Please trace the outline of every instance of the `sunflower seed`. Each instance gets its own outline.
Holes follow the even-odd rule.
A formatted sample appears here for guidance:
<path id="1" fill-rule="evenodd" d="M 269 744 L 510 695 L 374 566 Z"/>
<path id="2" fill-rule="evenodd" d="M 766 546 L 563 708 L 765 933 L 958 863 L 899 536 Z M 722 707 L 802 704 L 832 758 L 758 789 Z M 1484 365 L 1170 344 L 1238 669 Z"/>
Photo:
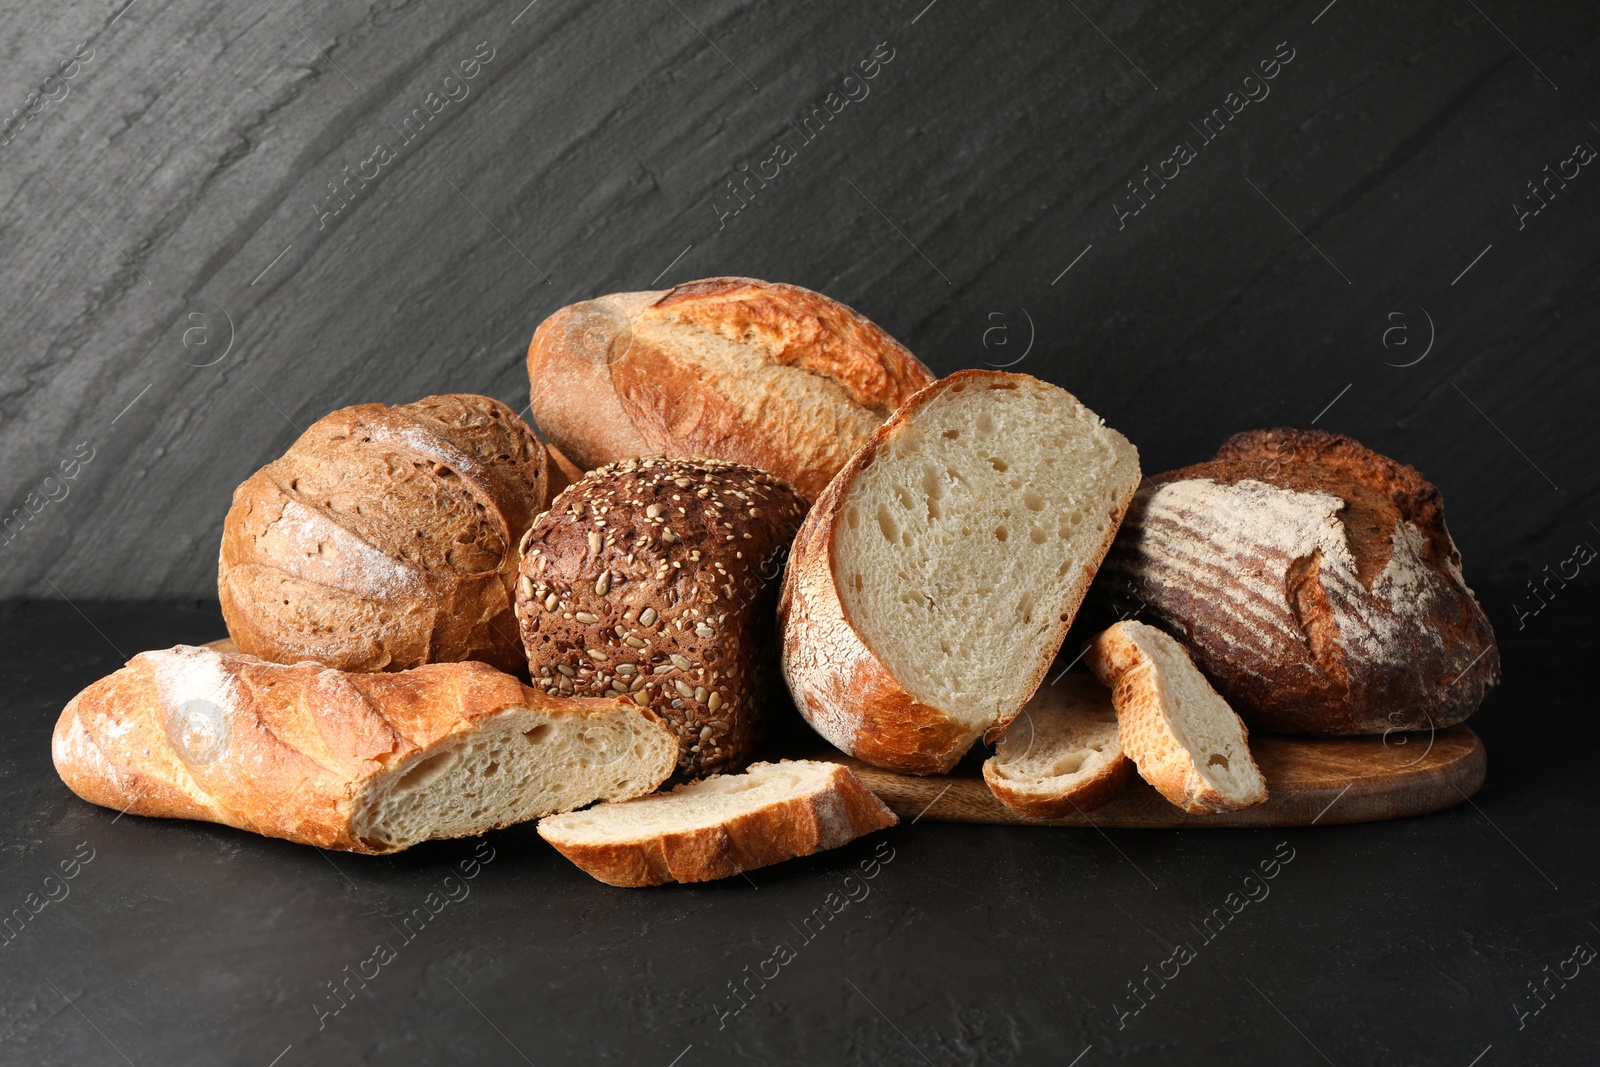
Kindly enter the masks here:
<path id="1" fill-rule="evenodd" d="M 657 675 L 667 673 L 674 669 L 673 665 L 669 663 L 656 666 L 652 669 L 652 673 Z"/>
<path id="2" fill-rule="evenodd" d="M 519 579 L 517 585 L 518 592 L 522 599 L 526 600 L 532 598 L 533 594 L 533 584 L 530 577 L 523 575 Z"/>
<path id="3" fill-rule="evenodd" d="M 602 545 L 602 535 L 597 531 L 590 531 L 588 535 L 588 543 L 591 554 L 599 555 Z"/>
<path id="4" fill-rule="evenodd" d="M 594 649 L 587 649 L 586 652 L 590 657 L 597 661 L 604 662 L 609 660 L 609 656 L 605 652 Z"/>
<path id="5" fill-rule="evenodd" d="M 679 540 L 677 536 L 670 528 L 664 528 L 662 532 L 662 540 L 668 543 L 673 543 Z"/>
<path id="6" fill-rule="evenodd" d="M 696 624 L 695 630 L 696 634 L 702 638 L 709 639 L 713 637 L 715 633 L 713 629 L 704 623 Z"/>
<path id="7" fill-rule="evenodd" d="M 693 691 L 694 699 L 698 702 L 704 703 L 707 698 L 707 690 L 703 687 L 696 687 Z"/>
<path id="8" fill-rule="evenodd" d="M 647 685 L 643 676 L 635 677 L 629 688 L 630 692 L 637 693 Z"/>
<path id="9" fill-rule="evenodd" d="M 687 656 L 679 654 L 672 654 L 669 658 L 678 669 L 686 671 L 692 669 L 692 663 Z"/>
<path id="10" fill-rule="evenodd" d="M 624 663 L 616 666 L 616 673 L 620 676 L 632 676 L 637 673 L 637 668 L 634 664 Z"/>
<path id="11" fill-rule="evenodd" d="M 681 680 L 675 680 L 674 686 L 683 698 L 687 699 L 692 698 L 694 694 L 694 689 L 690 686 Z"/>
<path id="12" fill-rule="evenodd" d="M 572 677 L 576 674 L 573 668 L 565 664 L 561 664 L 556 667 L 558 672 L 567 677 Z"/>
<path id="13" fill-rule="evenodd" d="M 710 693 L 707 703 L 709 709 L 713 712 L 717 711 L 723 704 L 722 694 L 714 691 Z"/>
<path id="14" fill-rule="evenodd" d="M 559 605 L 559 600 L 556 594 L 552 592 L 544 599 L 544 606 L 547 611 L 555 611 Z"/>
<path id="15" fill-rule="evenodd" d="M 592 624 L 598 622 L 598 617 L 591 613 L 580 611 L 575 613 L 574 617 L 578 622 L 586 624 Z"/>
<path id="16" fill-rule="evenodd" d="M 646 642 L 634 636 L 629 636 L 624 638 L 625 643 L 631 647 L 636 648 L 642 648 L 646 647 Z"/>
<path id="17" fill-rule="evenodd" d="M 660 504 L 653 503 L 646 508 L 646 516 L 649 518 L 655 518 L 659 517 L 663 510 Z"/>
<path id="18" fill-rule="evenodd" d="M 649 694 L 641 691 L 633 693 L 633 699 L 638 705 L 647 706 L 649 702 Z"/>
<path id="19" fill-rule="evenodd" d="M 705 726 L 700 729 L 699 735 L 700 741 L 703 743 L 709 742 L 712 732 L 709 726 Z"/>
<path id="20" fill-rule="evenodd" d="M 640 613 L 639 620 L 640 624 L 647 627 L 653 625 L 657 618 L 657 611 L 652 607 L 647 607 Z"/>
<path id="21" fill-rule="evenodd" d="M 596 594 L 603 596 L 609 591 L 611 583 L 611 574 L 608 569 L 607 571 L 603 571 L 595 583 L 594 589 Z"/>

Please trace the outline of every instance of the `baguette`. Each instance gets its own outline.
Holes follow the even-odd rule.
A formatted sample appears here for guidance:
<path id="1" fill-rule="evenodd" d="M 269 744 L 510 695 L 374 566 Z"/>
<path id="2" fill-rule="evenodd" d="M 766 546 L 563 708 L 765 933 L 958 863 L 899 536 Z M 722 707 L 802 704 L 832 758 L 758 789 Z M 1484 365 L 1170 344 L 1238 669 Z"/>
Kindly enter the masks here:
<path id="1" fill-rule="evenodd" d="M 800 712 L 823 737 L 852 756 L 889 769 L 921 774 L 947 772 L 980 736 L 998 737 L 1037 689 L 1077 610 L 1139 480 L 1137 450 L 1067 392 L 1026 375 L 965 369 L 920 391 L 871 437 L 815 504 L 796 538 L 779 605 L 785 676 Z"/>
<path id="2" fill-rule="evenodd" d="M 1058 818 L 1104 805 L 1123 793 L 1134 767 L 1124 753 L 1110 691 L 1089 675 L 1069 673 L 1053 684 L 1042 686 L 997 742 L 995 755 L 983 763 L 983 775 L 993 795 L 1012 810 L 1031 817 Z"/>
<path id="3" fill-rule="evenodd" d="M 688 283 L 669 290 L 614 294 L 565 307 L 541 323 L 530 344 L 527 360 L 533 418 L 555 446 L 585 471 L 622 459 L 658 453 L 677 458 L 710 457 L 770 470 L 812 501 L 873 430 L 933 375 L 907 350 L 873 323 L 839 302 L 797 286 L 727 276 Z"/>
<path id="4" fill-rule="evenodd" d="M 744 773 L 709 777 L 661 794 L 545 818 L 537 826 L 540 836 L 594 878 L 614 886 L 633 887 L 712 880 L 843 845 L 862 835 L 898 823 L 897 817 L 842 764 L 786 760 L 752 765 Z"/>
<path id="5" fill-rule="evenodd" d="M 205 648 L 180 646 L 142 654 L 77 695 L 62 712 L 53 735 L 54 766 L 67 786 L 90 803 L 139 815 L 203 820 L 318 847 L 370 854 L 394 853 L 426 839 L 468 836 L 590 803 L 647 794 L 671 774 L 677 749 L 673 736 L 649 711 L 620 700 L 553 699 L 482 663 L 436 664 L 388 674 L 343 673 L 310 662 L 287 666 Z"/>
<path id="6" fill-rule="evenodd" d="M 1097 677 L 1112 690 L 1122 748 L 1135 764 L 1140 775 L 1173 804 L 1196 814 L 1241 810 L 1267 800 L 1267 786 L 1249 751 L 1247 730 L 1241 720 L 1213 690 L 1179 643 L 1163 632 L 1141 622 L 1125 621 L 1111 627 L 1092 640 L 1085 660 Z"/>

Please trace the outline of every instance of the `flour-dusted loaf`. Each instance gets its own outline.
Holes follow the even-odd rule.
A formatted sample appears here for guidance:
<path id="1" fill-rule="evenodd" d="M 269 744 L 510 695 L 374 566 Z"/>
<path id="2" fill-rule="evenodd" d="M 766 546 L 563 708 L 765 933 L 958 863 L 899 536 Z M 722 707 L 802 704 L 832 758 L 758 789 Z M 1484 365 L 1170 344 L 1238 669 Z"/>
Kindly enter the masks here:
<path id="1" fill-rule="evenodd" d="M 550 459 L 531 429 L 506 406 L 486 396 L 440 395 L 403 405 L 366 404 L 340 409 L 314 423 L 284 454 L 238 487 L 224 524 L 217 585 L 228 630 L 242 651 L 284 664 L 310 659 L 338 669 L 361 671 L 402 670 L 432 662 L 478 660 L 515 672 L 524 664 L 512 606 L 517 540 L 549 502 Z"/>
<path id="2" fill-rule="evenodd" d="M 1276 732 L 1337 735 L 1448 727 L 1469 717 L 1499 678 L 1499 655 L 1490 623 L 1462 578 L 1459 554 L 1445 526 L 1439 492 L 1412 469 L 1372 452 L 1347 437 L 1317 431 L 1263 430 L 1230 438 L 1215 460 L 1157 476 L 1137 496 L 1100 577 L 1105 591 L 1139 607 L 1139 617 L 1178 636 L 1223 698 L 1254 728 Z"/>
<path id="3" fill-rule="evenodd" d="M 774 614 L 781 572 L 806 504 L 787 484 L 767 472 L 724 461 L 647 457 L 616 462 L 592 472 L 565 490 L 523 538 L 516 610 L 534 684 L 549 694 L 624 695 L 652 710 L 676 732 L 681 748 L 679 773 L 686 777 L 739 767 L 750 757 L 777 709 L 786 705 L 779 678 Z"/>
<path id="4" fill-rule="evenodd" d="M 595 878 L 614 886 L 633 887 L 711 880 L 840 846 L 868 833 L 896 824 L 899 819 L 843 765 L 825 762 L 787 760 L 751 765 L 745 773 L 715 776 L 636 800 L 606 804 L 540 820 L 538 833 L 567 858 Z"/>
<path id="5" fill-rule="evenodd" d="M 648 794 L 669 776 L 677 758 L 673 736 L 652 714 L 624 701 L 551 698 L 482 663 L 433 664 L 398 673 L 345 673 L 313 663 L 282 665 L 196 646 L 141 653 L 120 670 L 88 687 L 68 704 L 54 729 L 53 758 L 62 780 L 83 799 L 105 807 L 147 816 L 205 820 L 317 847 L 373 854 L 396 852 L 424 840 L 467 836 L 608 799 Z"/>
<path id="6" fill-rule="evenodd" d="M 866 318 L 834 300 L 798 286 L 725 276 L 687 283 L 669 290 L 614 294 L 561 308 L 538 328 L 528 351 L 532 417 L 555 445 L 586 471 L 619 459 L 657 453 L 682 458 L 705 456 L 740 462 L 776 473 L 812 501 L 877 426 L 933 376 L 910 352 Z"/>
<path id="7" fill-rule="evenodd" d="M 1185 651 L 1171 636 L 1141 622 L 1123 621 L 1103 632 L 1091 643 L 1085 660 L 1100 681 L 1111 688 L 1122 749 L 1137 767 L 1138 773 L 1168 800 L 1192 814 L 1240 810 L 1266 801 L 1267 786 L 1251 755 L 1245 725 L 1196 668 Z"/>
<path id="8" fill-rule="evenodd" d="M 785 677 L 799 709 L 816 730 L 840 749 L 869 763 L 914 774 L 948 771 L 980 736 L 998 737 L 1037 689 L 1076 612 L 1140 479 L 1136 449 L 1069 393 L 1027 375 L 966 369 L 920 391 L 872 436 L 817 501 L 797 536 L 780 603 Z"/>
<path id="9" fill-rule="evenodd" d="M 1090 675 L 1068 672 L 1053 684 L 1043 685 L 997 741 L 995 754 L 982 765 L 984 778 L 994 796 L 1013 811 L 1033 817 L 1058 818 L 1100 806 L 1120 796 L 1133 773 L 1133 765 L 1123 752 L 1111 691 Z"/>

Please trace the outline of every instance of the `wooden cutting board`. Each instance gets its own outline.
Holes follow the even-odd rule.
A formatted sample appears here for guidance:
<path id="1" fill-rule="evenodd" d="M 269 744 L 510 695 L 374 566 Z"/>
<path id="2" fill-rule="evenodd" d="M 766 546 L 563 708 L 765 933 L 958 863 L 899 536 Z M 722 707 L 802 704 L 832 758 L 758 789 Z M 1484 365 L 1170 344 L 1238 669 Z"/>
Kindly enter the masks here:
<path id="1" fill-rule="evenodd" d="M 1170 803 L 1137 777 L 1122 796 L 1106 805 L 1061 819 L 1035 819 L 1015 813 L 996 800 L 981 776 L 981 761 L 971 757 L 949 775 L 917 776 L 887 771 L 849 758 L 819 740 L 811 751 L 763 753 L 766 758 L 797 757 L 829 760 L 845 764 L 903 820 L 1111 828 L 1199 828 L 1324 825 L 1376 821 L 1426 814 L 1462 804 L 1480 788 L 1486 776 L 1486 751 L 1477 735 L 1464 725 L 1433 732 L 1392 733 L 1386 737 L 1315 738 L 1251 735 L 1250 750 L 1267 781 L 1270 798 L 1263 804 L 1239 812 L 1192 816 Z M 220 651 L 238 651 L 230 639 L 207 643 Z"/>
<path id="2" fill-rule="evenodd" d="M 810 755 L 845 763 L 903 820 L 1119 828 L 1184 828 L 1323 825 L 1385 820 L 1431 813 L 1463 803 L 1481 787 L 1486 773 L 1486 752 L 1479 737 L 1465 725 L 1434 732 L 1394 733 L 1387 737 L 1303 738 L 1252 734 L 1249 747 L 1268 784 L 1269 800 L 1240 812 L 1192 816 L 1169 802 L 1137 777 L 1123 795 L 1109 804 L 1064 818 L 1048 820 L 1024 817 L 1003 806 L 990 792 L 975 761 L 946 776 L 912 776 L 876 768 L 830 751 Z"/>

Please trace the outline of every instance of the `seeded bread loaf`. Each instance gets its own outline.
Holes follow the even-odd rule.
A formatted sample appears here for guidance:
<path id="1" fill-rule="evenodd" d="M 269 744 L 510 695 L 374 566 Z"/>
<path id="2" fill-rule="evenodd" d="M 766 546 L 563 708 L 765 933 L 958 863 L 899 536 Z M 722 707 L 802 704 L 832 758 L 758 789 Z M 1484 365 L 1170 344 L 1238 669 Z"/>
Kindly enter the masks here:
<path id="1" fill-rule="evenodd" d="M 373 854 L 395 852 L 426 839 L 468 836 L 606 799 L 630 798 L 650 792 L 671 774 L 677 755 L 672 734 L 650 714 L 625 701 L 553 699 L 482 663 L 433 664 L 398 673 L 343 673 L 312 663 L 282 665 L 205 648 L 180 647 L 137 655 L 124 668 L 84 689 L 62 712 L 52 739 L 55 765 L 64 782 L 87 802 L 138 815 L 203 820 L 323 848 Z"/>
<path id="2" fill-rule="evenodd" d="M 1136 498 L 1101 576 L 1103 589 L 1141 607 L 1139 616 L 1179 637 L 1221 696 L 1254 728 L 1278 732 L 1332 735 L 1443 728 L 1468 718 L 1499 678 L 1499 657 L 1491 625 L 1462 578 L 1459 554 L 1444 524 L 1440 494 L 1413 469 L 1372 452 L 1347 437 L 1315 431 L 1265 430 L 1238 435 L 1226 442 L 1215 460 L 1153 477 Z"/>
<path id="3" fill-rule="evenodd" d="M 881 329 L 843 304 L 798 286 L 727 277 L 687 283 L 665 291 L 614 294 L 562 308 L 540 325 L 527 352 L 532 416 L 551 441 L 585 471 L 619 459 L 657 453 L 680 458 L 707 456 L 739 462 L 776 473 L 811 501 L 880 423 L 933 376 L 913 355 Z"/>
<path id="4" fill-rule="evenodd" d="M 541 820 L 537 832 L 568 859 L 600 881 L 616 886 L 635 887 L 714 880 L 789 859 L 841 846 L 865 834 L 896 824 L 899 819 L 842 764 L 786 759 L 777 763 L 756 763 L 743 774 L 719 775 L 636 800 L 602 805 Z"/>
<path id="5" fill-rule="evenodd" d="M 563 492 L 523 538 L 516 610 L 534 684 L 550 694 L 625 695 L 659 715 L 676 733 L 681 747 L 678 773 L 686 778 L 744 765 L 776 709 L 785 703 L 779 686 L 774 611 L 782 568 L 806 504 L 785 482 L 763 471 L 725 461 L 648 458 L 624 460 L 593 471 Z"/>
<path id="6" fill-rule="evenodd" d="M 797 535 L 780 602 L 785 677 L 800 711 L 821 735 L 851 756 L 885 768 L 916 773 L 946 773 L 980 736 L 998 737 L 1036 690 L 1065 635 L 1139 480 L 1137 450 L 1067 392 L 1026 375 L 966 369 L 920 391 L 876 432 L 822 494 Z"/>
<path id="7" fill-rule="evenodd" d="M 1244 725 L 1195 667 L 1184 649 L 1169 635 L 1143 623 L 1126 620 L 1101 633 L 1090 645 L 1085 660 L 1100 681 L 1111 688 L 1121 746 L 1137 767 L 1139 774 L 1167 799 L 1187 812 L 1199 814 L 1241 810 L 1264 802 L 1268 795 L 1266 783 L 1251 755 Z"/>
<path id="8" fill-rule="evenodd" d="M 486 397 L 457 393 L 392 407 L 373 403 L 341 409 L 317 421 L 280 457 L 238 487 L 225 521 L 219 564 L 219 597 L 229 632 L 243 652 L 278 662 L 312 660 L 346 671 L 402 670 L 432 662 L 480 660 L 512 672 L 524 666 L 512 605 L 517 540 L 549 502 L 549 458 L 530 428 L 502 403 Z"/>
<path id="9" fill-rule="evenodd" d="M 1121 795 L 1133 773 L 1133 765 L 1124 753 L 1118 734 L 1118 720 L 1109 689 L 1087 674 L 1067 673 L 1054 683 L 1042 686 L 996 743 L 995 754 L 982 765 L 984 778 L 994 796 L 1013 811 L 1033 817 L 1058 818 L 1099 807 Z"/>

